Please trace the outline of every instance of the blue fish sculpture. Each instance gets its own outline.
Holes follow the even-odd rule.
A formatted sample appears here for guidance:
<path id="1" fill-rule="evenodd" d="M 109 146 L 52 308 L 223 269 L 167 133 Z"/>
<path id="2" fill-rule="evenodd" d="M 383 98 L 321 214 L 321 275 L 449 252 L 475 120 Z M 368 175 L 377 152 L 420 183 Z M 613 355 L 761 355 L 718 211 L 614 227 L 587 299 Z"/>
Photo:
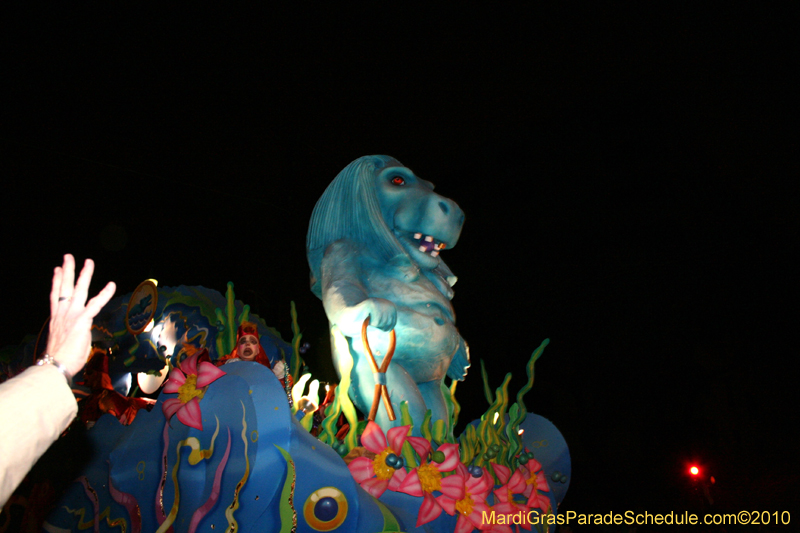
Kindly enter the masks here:
<path id="1" fill-rule="evenodd" d="M 89 433 L 94 450 L 90 464 L 69 488 L 47 518 L 43 528 L 50 532 L 81 531 L 91 527 L 96 531 L 156 532 L 237 531 L 313 532 L 334 531 L 353 533 L 394 531 L 448 533 L 454 531 L 458 517 L 443 513 L 435 520 L 417 528 L 416 524 L 423 499 L 388 490 L 379 500 L 358 486 L 339 453 L 306 431 L 292 415 L 285 392 L 271 370 L 256 363 L 244 362 L 223 367 L 225 374 L 209 384 L 199 402 L 202 429 L 187 426 L 175 417 L 166 418 L 163 407 L 176 394 L 163 393 L 152 411 L 140 413 L 132 425 L 124 426 L 109 414 L 101 418 Z M 570 471 L 567 448 L 555 427 L 545 420 L 530 416 L 524 425 L 526 446 L 535 450 L 545 472 L 554 472 L 557 465 L 559 476 L 546 496 L 555 510 L 562 497 Z"/>

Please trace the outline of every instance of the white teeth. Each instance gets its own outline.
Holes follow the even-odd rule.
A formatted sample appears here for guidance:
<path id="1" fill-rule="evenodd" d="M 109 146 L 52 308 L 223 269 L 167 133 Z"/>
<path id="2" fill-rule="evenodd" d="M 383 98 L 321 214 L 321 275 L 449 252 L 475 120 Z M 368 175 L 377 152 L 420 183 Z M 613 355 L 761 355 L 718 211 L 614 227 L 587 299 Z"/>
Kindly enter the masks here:
<path id="1" fill-rule="evenodd" d="M 436 248 L 434 249 L 438 251 L 442 249 L 442 245 L 441 244 L 437 244 L 433 247 Z"/>
<path id="2" fill-rule="evenodd" d="M 432 251 L 430 255 L 433 257 L 437 257 L 439 253 L 438 251 Z"/>
<path id="3" fill-rule="evenodd" d="M 420 239 L 422 236 L 422 234 L 420 233 L 415 233 L 414 236 L 415 239 Z"/>
<path id="4" fill-rule="evenodd" d="M 426 236 L 424 240 L 427 242 L 433 242 L 433 237 L 431 236 Z"/>
<path id="5" fill-rule="evenodd" d="M 420 252 L 426 252 L 426 247 L 423 245 L 418 248 Z"/>

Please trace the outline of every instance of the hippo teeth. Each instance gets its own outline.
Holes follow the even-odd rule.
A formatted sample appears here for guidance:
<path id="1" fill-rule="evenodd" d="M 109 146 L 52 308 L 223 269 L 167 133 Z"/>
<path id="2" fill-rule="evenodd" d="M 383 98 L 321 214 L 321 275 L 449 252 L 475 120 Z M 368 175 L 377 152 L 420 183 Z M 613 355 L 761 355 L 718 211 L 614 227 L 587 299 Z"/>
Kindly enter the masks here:
<path id="1" fill-rule="evenodd" d="M 413 235 L 413 238 L 419 242 L 419 251 L 425 253 L 429 253 L 432 257 L 436 257 L 442 249 L 444 249 L 446 245 L 429 235 L 424 235 L 418 232 Z"/>

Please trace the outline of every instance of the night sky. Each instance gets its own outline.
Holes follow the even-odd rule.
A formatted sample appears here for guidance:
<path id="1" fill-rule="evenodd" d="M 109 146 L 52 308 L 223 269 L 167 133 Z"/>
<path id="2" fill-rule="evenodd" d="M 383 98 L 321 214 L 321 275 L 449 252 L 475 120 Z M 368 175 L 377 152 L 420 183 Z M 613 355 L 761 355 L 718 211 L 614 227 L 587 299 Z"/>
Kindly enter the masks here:
<path id="1" fill-rule="evenodd" d="M 113 279 L 121 296 L 152 276 L 163 286 L 201 285 L 223 291 L 232 280 L 237 296 L 290 340 L 290 301 L 295 300 L 313 374 L 334 380 L 323 305 L 309 291 L 304 239 L 313 205 L 336 174 L 356 157 L 375 153 L 394 156 L 461 206 L 467 217 L 459 244 L 442 255 L 459 278 L 453 302 L 460 332 L 470 345 L 474 367 L 457 392 L 468 421 L 485 411 L 479 361 L 485 360 L 493 389 L 511 371 L 513 395 L 524 383 L 524 364 L 545 337 L 551 341 L 536 367 L 536 382 L 525 403 L 560 427 L 572 451 L 573 478 L 562 511 L 680 510 L 697 504 L 687 492 L 684 464 L 695 459 L 715 473 L 718 506 L 781 510 L 796 502 L 798 477 L 791 436 L 798 422 L 795 383 L 797 307 L 798 177 L 797 105 L 788 12 L 644 10 L 604 7 L 557 13 L 503 9 L 345 12 L 334 6 L 263 10 L 146 8 L 114 2 L 79 10 L 58 4 L 16 15 L 13 45 L 3 51 L 0 144 L 3 178 L 3 347 L 37 332 L 48 315 L 47 297 L 52 269 L 65 251 L 97 262 L 94 291 Z"/>

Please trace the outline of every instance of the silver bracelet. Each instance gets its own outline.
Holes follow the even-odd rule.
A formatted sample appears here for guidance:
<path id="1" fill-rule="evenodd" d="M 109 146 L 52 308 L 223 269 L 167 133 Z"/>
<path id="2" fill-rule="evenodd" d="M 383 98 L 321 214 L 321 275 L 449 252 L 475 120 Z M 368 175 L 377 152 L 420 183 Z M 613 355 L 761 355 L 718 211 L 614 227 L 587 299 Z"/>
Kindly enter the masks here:
<path id="1" fill-rule="evenodd" d="M 47 364 L 52 365 L 60 372 L 63 374 L 67 381 L 67 383 L 71 388 L 72 384 L 72 377 L 65 366 L 57 361 L 49 354 L 45 354 L 43 357 L 36 362 L 36 366 L 42 366 Z"/>

